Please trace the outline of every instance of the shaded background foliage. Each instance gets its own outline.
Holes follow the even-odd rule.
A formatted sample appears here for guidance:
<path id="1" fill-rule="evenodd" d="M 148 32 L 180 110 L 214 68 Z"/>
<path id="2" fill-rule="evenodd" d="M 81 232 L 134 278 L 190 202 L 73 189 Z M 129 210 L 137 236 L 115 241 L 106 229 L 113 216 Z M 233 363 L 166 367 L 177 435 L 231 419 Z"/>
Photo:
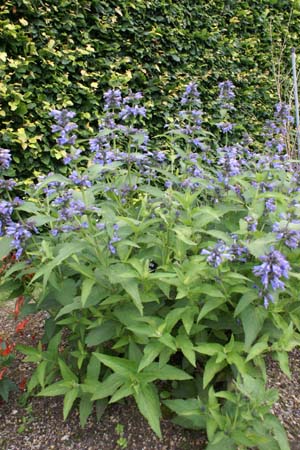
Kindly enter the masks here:
<path id="1" fill-rule="evenodd" d="M 278 90 L 273 73 L 282 69 L 279 79 L 284 80 L 280 90 L 287 97 L 290 92 L 290 48 L 299 46 L 297 28 L 299 17 L 297 10 L 292 11 L 291 0 L 212 1 L 134 0 L 107 1 L 99 0 L 7 0 L 0 8 L 0 95 L 1 109 L 0 146 L 12 149 L 15 171 L 18 177 L 25 178 L 41 171 L 48 171 L 60 164 L 61 153 L 49 140 L 49 111 L 54 107 L 67 107 L 77 111 L 80 125 L 85 124 L 86 134 L 96 127 L 102 104 L 103 91 L 110 87 L 130 88 L 143 91 L 148 109 L 148 127 L 154 134 L 162 129 L 167 113 L 171 109 L 184 85 L 191 79 L 199 80 L 202 102 L 212 115 L 218 82 L 230 78 L 238 88 L 235 122 L 240 123 L 241 117 L 255 133 L 260 122 L 272 114 L 273 106 L 278 99 Z"/>

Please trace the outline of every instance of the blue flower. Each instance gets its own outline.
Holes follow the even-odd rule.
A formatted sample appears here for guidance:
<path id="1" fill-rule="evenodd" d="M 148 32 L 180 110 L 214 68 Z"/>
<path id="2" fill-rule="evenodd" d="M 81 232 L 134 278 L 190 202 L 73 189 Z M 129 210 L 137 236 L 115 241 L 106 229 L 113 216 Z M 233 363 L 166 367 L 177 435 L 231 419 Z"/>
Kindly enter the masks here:
<path id="1" fill-rule="evenodd" d="M 119 89 L 110 89 L 106 92 L 105 92 L 103 97 L 105 102 L 104 109 L 106 111 L 110 109 L 112 109 L 120 107 L 122 101 L 122 97 L 121 92 Z"/>
<path id="2" fill-rule="evenodd" d="M 119 114 L 119 118 L 125 120 L 132 117 L 136 118 L 137 116 L 146 117 L 146 111 L 145 107 L 136 105 L 131 106 L 127 105 L 124 105 L 123 109 L 121 110 Z"/>
<path id="3" fill-rule="evenodd" d="M 19 259 L 23 252 L 24 248 L 24 244 L 26 240 L 32 236 L 32 233 L 24 226 L 18 223 L 13 222 L 11 221 L 6 227 L 6 232 L 7 236 L 12 236 L 13 238 L 11 245 L 17 250 L 16 253 L 16 259 Z"/>
<path id="4" fill-rule="evenodd" d="M 2 148 L 0 148 L 0 169 L 8 169 L 10 165 L 11 159 L 11 155 L 10 150 Z"/>
<path id="5" fill-rule="evenodd" d="M 0 189 L 6 190 L 8 191 L 12 191 L 14 187 L 15 187 L 17 183 L 12 179 L 9 179 L 5 180 L 0 180 Z"/>
<path id="6" fill-rule="evenodd" d="M 73 170 L 71 174 L 70 174 L 68 178 L 76 185 L 84 187 L 91 187 L 92 185 L 91 181 L 89 180 L 87 175 L 85 175 L 79 176 L 76 170 Z"/>
<path id="7" fill-rule="evenodd" d="M 200 95 L 198 91 L 198 88 L 197 83 L 193 82 L 190 82 L 186 87 L 185 91 L 182 97 L 180 102 L 182 105 L 193 104 L 199 102 L 199 99 Z"/>
<path id="8" fill-rule="evenodd" d="M 300 243 L 300 230 L 289 229 L 288 224 L 286 226 L 282 226 L 278 223 L 276 221 L 273 226 L 272 231 L 277 233 L 276 235 L 276 239 L 280 241 L 284 241 L 285 245 L 289 248 L 294 249 L 298 247 Z"/>
<path id="9" fill-rule="evenodd" d="M 250 216 L 248 216 L 244 217 L 244 219 L 247 223 L 248 225 L 247 230 L 251 232 L 255 232 L 257 230 L 257 226 L 258 222 L 257 221 L 254 217 Z"/>
<path id="10" fill-rule="evenodd" d="M 222 263 L 227 260 L 232 260 L 234 259 L 234 255 L 232 253 L 231 249 L 222 241 L 218 241 L 214 248 L 204 249 L 201 252 L 202 255 L 207 255 L 207 262 L 211 265 L 216 268 Z"/>
<path id="11" fill-rule="evenodd" d="M 76 135 L 68 135 L 71 131 L 78 128 L 77 124 L 69 121 L 76 116 L 76 113 L 65 109 L 61 110 L 52 110 L 49 115 L 52 116 L 57 123 L 56 125 L 52 125 L 51 129 L 53 133 L 60 132 L 59 136 L 56 141 L 57 141 L 58 145 L 73 145 L 76 139 Z"/>
<path id="12" fill-rule="evenodd" d="M 222 133 L 228 133 L 232 131 L 234 126 L 234 124 L 229 122 L 221 122 L 216 124 L 218 128 L 219 128 Z"/>
<path id="13" fill-rule="evenodd" d="M 219 165 L 221 165 L 223 170 L 227 176 L 231 177 L 232 176 L 238 175 L 240 172 L 240 162 L 238 158 L 238 148 L 233 146 L 225 146 L 227 147 L 220 148 L 219 147 L 218 152 L 220 152 L 220 156 L 218 161 Z"/>
<path id="14" fill-rule="evenodd" d="M 229 80 L 222 82 L 220 82 L 218 86 L 219 88 L 219 97 L 218 97 L 220 104 L 221 108 L 230 110 L 234 109 L 233 104 L 232 106 L 232 101 L 235 97 L 234 89 L 235 87 L 233 83 Z"/>
<path id="15" fill-rule="evenodd" d="M 273 198 L 269 198 L 265 200 L 265 207 L 268 211 L 273 212 L 276 210 L 276 206 L 275 199 Z"/>
<path id="16" fill-rule="evenodd" d="M 282 253 L 272 248 L 270 252 L 266 255 L 264 255 L 259 258 L 262 262 L 262 264 L 254 267 L 253 272 L 256 276 L 260 276 L 264 289 L 268 290 L 269 289 L 277 290 L 278 289 L 284 289 L 285 285 L 281 279 L 282 277 L 287 279 L 289 275 L 288 272 L 290 270 L 290 266 L 288 262 Z"/>
<path id="17" fill-rule="evenodd" d="M 116 254 L 116 249 L 114 245 L 115 243 L 120 241 L 121 239 L 118 235 L 117 230 L 118 232 L 119 226 L 116 224 L 114 224 L 113 227 L 114 232 L 113 235 L 108 244 L 108 248 L 111 254 Z"/>

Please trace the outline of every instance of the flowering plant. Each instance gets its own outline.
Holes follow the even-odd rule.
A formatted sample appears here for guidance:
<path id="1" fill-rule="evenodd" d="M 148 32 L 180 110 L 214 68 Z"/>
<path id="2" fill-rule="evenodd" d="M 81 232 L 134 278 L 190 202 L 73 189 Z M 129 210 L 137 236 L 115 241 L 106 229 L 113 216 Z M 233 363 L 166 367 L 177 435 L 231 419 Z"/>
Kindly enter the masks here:
<path id="1" fill-rule="evenodd" d="M 86 143 L 77 140 L 75 114 L 66 110 L 53 110 L 52 115 L 56 123 L 52 129 L 64 151 L 64 162 L 69 168 L 69 176 L 54 173 L 40 177 L 24 198 L 2 201 L 0 209 L 2 239 L 16 252 L 17 263 L 6 272 L 5 279 L 13 277 L 24 280 L 25 312 L 48 311 L 43 340 L 36 348 L 19 347 L 37 367 L 28 385 L 28 392 L 46 396 L 64 395 L 64 418 L 79 398 L 80 421 L 84 426 L 95 402 L 99 416 L 107 404 L 132 396 L 154 431 L 160 436 L 161 401 L 175 414 L 174 422 L 195 429 L 206 429 L 209 442 L 207 450 L 257 447 L 262 450 L 269 448 L 288 449 L 287 439 L 279 421 L 269 412 L 277 393 L 265 389 L 266 376 L 265 355 L 277 358 L 282 370 L 289 375 L 288 352 L 300 342 L 298 267 L 300 228 L 298 203 L 300 179 L 285 155 L 285 128 L 291 117 L 286 105 L 278 104 L 274 122 L 268 122 L 266 152 L 257 152 L 248 135 L 235 142 L 234 123 L 229 127 L 234 98 L 234 85 L 228 81 L 220 84 L 219 105 L 224 126 L 217 122 L 216 131 L 221 133 L 219 142 L 201 126 L 203 114 L 196 83 L 189 83 L 181 100 L 181 112 L 168 124 L 166 133 L 151 140 L 143 126 L 146 110 L 141 104 L 142 94 L 130 92 L 125 96 L 117 89 L 106 92 L 104 112 L 98 133 Z M 168 394 L 159 392 L 158 380 L 168 381 Z M 9 154 L 5 149 L 0 155 L 2 167 L 8 166 Z"/>

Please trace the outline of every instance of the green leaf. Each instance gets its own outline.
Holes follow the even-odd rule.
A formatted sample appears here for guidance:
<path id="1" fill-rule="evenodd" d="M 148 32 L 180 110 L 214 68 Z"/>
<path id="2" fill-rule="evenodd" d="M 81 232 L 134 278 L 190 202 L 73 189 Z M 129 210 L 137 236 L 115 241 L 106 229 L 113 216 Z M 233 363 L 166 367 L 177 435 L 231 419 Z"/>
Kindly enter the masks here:
<path id="1" fill-rule="evenodd" d="M 265 254 L 269 251 L 270 247 L 270 245 L 276 242 L 276 239 L 275 234 L 264 234 L 266 235 L 262 238 L 257 239 L 248 244 L 246 242 L 245 245 L 249 250 L 251 254 L 257 258 Z"/>
<path id="2" fill-rule="evenodd" d="M 203 318 L 210 312 L 217 308 L 222 304 L 224 303 L 224 298 L 210 298 L 206 299 L 205 303 L 200 312 L 197 320 L 198 322 Z"/>
<path id="3" fill-rule="evenodd" d="M 94 328 L 90 331 L 89 332 L 86 337 L 85 342 L 88 347 L 95 346 L 107 341 L 116 336 L 116 322 L 112 320 L 109 320 Z"/>
<path id="4" fill-rule="evenodd" d="M 159 379 L 160 380 L 187 380 L 192 379 L 192 376 L 188 374 L 182 370 L 175 367 L 167 364 L 162 367 L 157 363 L 153 362 L 150 366 L 146 367 L 140 374 L 143 380 L 152 381 Z"/>
<path id="5" fill-rule="evenodd" d="M 83 276 L 92 280 L 96 279 L 95 278 L 95 276 L 93 270 L 89 267 L 83 264 L 81 264 L 73 262 L 68 262 L 68 266 L 72 268 L 75 272 L 81 273 Z"/>
<path id="6" fill-rule="evenodd" d="M 127 281 L 120 281 L 120 283 L 127 293 L 129 294 L 133 301 L 135 305 L 139 311 L 142 316 L 143 312 L 143 307 L 139 292 L 138 285 L 138 280 L 136 279 L 131 279 Z"/>
<path id="7" fill-rule="evenodd" d="M 232 450 L 236 448 L 234 441 L 228 436 L 227 436 L 222 432 L 218 432 L 215 436 L 212 442 L 209 443 L 205 450 Z"/>
<path id="8" fill-rule="evenodd" d="M 56 320 L 60 317 L 64 315 L 68 314 L 76 310 L 78 310 L 82 309 L 81 301 L 77 300 L 72 303 L 68 304 L 62 308 L 60 310 L 56 316 L 55 319 Z"/>
<path id="9" fill-rule="evenodd" d="M 118 374 L 123 376 L 125 377 L 129 377 L 136 373 L 137 373 L 137 365 L 135 362 L 127 360 L 128 359 L 97 353 L 93 353 L 95 356 L 97 358 L 105 365 Z"/>
<path id="10" fill-rule="evenodd" d="M 81 301 L 82 307 L 85 307 L 86 302 L 96 281 L 95 279 L 85 278 L 82 283 L 81 294 Z"/>
<path id="11" fill-rule="evenodd" d="M 254 436 L 256 435 L 252 432 L 246 432 L 238 430 L 234 430 L 231 435 L 234 441 L 239 445 L 244 446 L 251 448 L 257 446 L 258 446 L 259 449 L 259 441 L 258 436 Z"/>
<path id="12" fill-rule="evenodd" d="M 159 338 L 159 342 L 160 342 L 171 349 L 175 352 L 176 352 L 177 348 L 175 340 L 175 338 L 171 335 L 167 333 L 165 333 L 160 337 Z"/>
<path id="13" fill-rule="evenodd" d="M 101 364 L 99 360 L 92 354 L 92 356 L 91 356 L 87 367 L 86 378 L 86 379 L 97 380 L 98 380 L 100 372 L 101 366 Z"/>
<path id="14" fill-rule="evenodd" d="M 77 377 L 71 370 L 67 365 L 62 359 L 59 359 L 58 362 L 60 368 L 61 374 L 65 382 L 66 381 L 72 381 L 77 383 L 78 382 L 78 378 Z"/>
<path id="15" fill-rule="evenodd" d="M 201 429 L 205 429 L 206 425 L 206 411 L 202 412 L 201 407 L 204 405 L 197 399 L 192 398 L 184 400 L 182 399 L 170 400 L 166 400 L 163 402 L 170 410 L 174 412 L 179 416 L 172 421 L 186 428 L 197 430 Z"/>
<path id="16" fill-rule="evenodd" d="M 70 278 L 67 278 L 62 281 L 59 285 L 59 289 L 55 289 L 54 291 L 55 297 L 60 304 L 64 306 L 73 303 L 76 296 L 77 289 L 76 284 L 74 280 Z"/>
<path id="17" fill-rule="evenodd" d="M 280 449 L 281 450 L 290 450 L 290 448 L 286 433 L 283 427 L 278 418 L 271 414 L 267 414 L 264 418 L 264 423 L 273 433 L 279 445 Z"/>
<path id="18" fill-rule="evenodd" d="M 198 312 L 198 308 L 197 307 L 193 307 L 195 308 L 189 306 L 186 310 L 182 315 L 182 320 L 186 333 L 189 335 L 191 331 L 194 321 L 195 316 Z"/>
<path id="19" fill-rule="evenodd" d="M 263 324 L 267 313 L 260 308 L 254 307 L 253 305 L 249 305 L 241 314 L 241 320 L 243 325 L 245 336 L 245 351 L 249 351 L 252 344 L 255 340 L 262 329 Z"/>
<path id="20" fill-rule="evenodd" d="M 169 333 L 171 332 L 176 323 L 182 319 L 183 314 L 186 310 L 188 308 L 184 307 L 186 308 L 177 308 L 173 309 L 166 315 L 165 320 L 165 331 Z"/>
<path id="21" fill-rule="evenodd" d="M 140 385 L 138 391 L 134 396 L 138 407 L 141 413 L 147 420 L 150 426 L 160 439 L 161 438 L 160 419 L 161 415 L 159 399 L 156 388 L 151 384 L 146 385 Z"/>
<path id="22" fill-rule="evenodd" d="M 119 374 L 114 373 L 110 375 L 101 383 L 97 384 L 96 386 L 94 382 L 93 383 L 93 390 L 91 391 L 93 394 L 91 401 L 103 399 L 110 396 L 114 394 L 114 393 L 124 382 L 124 377 L 119 375 Z"/>
<path id="23" fill-rule="evenodd" d="M 251 348 L 248 355 L 246 359 L 246 363 L 247 362 L 259 355 L 260 355 L 265 352 L 268 348 L 268 343 L 266 342 L 258 342 Z"/>
<path id="24" fill-rule="evenodd" d="M 190 340 L 187 335 L 185 335 L 179 334 L 176 338 L 176 343 L 177 347 L 181 350 L 183 354 L 190 363 L 195 367 L 196 367 L 196 358 L 193 344 Z"/>
<path id="25" fill-rule="evenodd" d="M 13 247 L 11 246 L 12 238 L 4 236 L 0 238 L 0 260 L 8 255 L 12 252 Z"/>
<path id="26" fill-rule="evenodd" d="M 237 306 L 234 312 L 234 317 L 236 317 L 241 314 L 246 307 L 251 303 L 258 298 L 258 293 L 253 290 L 250 291 L 245 293 L 244 293 L 239 301 Z"/>
<path id="27" fill-rule="evenodd" d="M 174 228 L 174 230 L 179 240 L 186 244 L 190 246 L 194 246 L 197 244 L 194 242 L 190 239 L 189 238 L 192 230 L 188 227 L 184 227 L 182 226 L 180 227 L 178 226 Z"/>
<path id="28" fill-rule="evenodd" d="M 59 381 L 57 382 L 52 384 L 41 390 L 37 395 L 40 396 L 51 396 L 49 397 L 63 395 L 70 390 L 70 383 L 66 383 L 65 381 Z"/>
<path id="29" fill-rule="evenodd" d="M 138 372 L 139 372 L 153 362 L 158 355 L 159 355 L 161 351 L 164 347 L 160 342 L 151 342 L 145 346 L 144 350 L 144 354 L 139 364 L 138 368 Z"/>
<path id="30" fill-rule="evenodd" d="M 210 356 L 214 355 L 218 353 L 222 353 L 224 352 L 224 348 L 222 345 L 215 343 L 209 343 L 205 342 L 200 344 L 199 344 L 194 347 L 194 350 L 202 354 L 208 355 Z"/>
<path id="31" fill-rule="evenodd" d="M 36 373 L 37 379 L 42 388 L 46 387 L 45 386 L 45 380 L 46 370 L 48 363 L 48 361 L 44 361 L 40 362 L 36 370 Z"/>
<path id="32" fill-rule="evenodd" d="M 219 298 L 224 299 L 224 294 L 220 289 L 216 288 L 213 284 L 201 283 L 197 288 L 197 292 L 205 294 L 208 296 L 215 298 Z"/>
<path id="33" fill-rule="evenodd" d="M 74 387 L 74 388 L 70 390 L 65 394 L 63 406 L 63 416 L 65 421 L 67 418 L 72 407 L 74 402 L 78 396 L 79 390 L 79 388 L 78 387 Z"/>
<path id="34" fill-rule="evenodd" d="M 0 395 L 5 402 L 8 402 L 9 397 L 9 393 L 12 391 L 16 391 L 18 389 L 15 383 L 9 379 L 5 377 L 4 378 L 0 380 Z"/>
<path id="35" fill-rule="evenodd" d="M 12 300 L 16 298 L 16 297 L 24 292 L 24 289 L 21 283 L 17 280 L 12 280 L 10 281 L 6 281 L 2 284 L 0 286 L 0 303 L 1 301 Z"/>
<path id="36" fill-rule="evenodd" d="M 75 242 L 71 243 L 66 243 L 60 250 L 58 254 L 53 260 L 48 263 L 43 265 L 41 269 L 37 271 L 31 281 L 31 284 L 42 276 L 44 276 L 43 283 L 45 287 L 47 283 L 52 271 L 55 267 L 59 265 L 65 260 L 74 254 L 79 253 L 86 247 L 86 244 L 82 242 Z"/>
<path id="37" fill-rule="evenodd" d="M 117 390 L 112 396 L 109 402 L 109 403 L 113 403 L 118 401 L 133 394 L 134 394 L 134 389 L 132 385 L 132 384 L 131 380 L 129 383 L 126 383 Z"/>
<path id="38" fill-rule="evenodd" d="M 205 365 L 203 377 L 203 388 L 205 389 L 210 382 L 218 372 L 219 372 L 225 367 L 226 367 L 227 363 L 228 362 L 224 361 L 217 363 L 216 361 L 217 357 L 216 356 L 212 356 L 206 363 Z"/>
<path id="39" fill-rule="evenodd" d="M 93 407 L 93 403 L 90 398 L 90 395 L 88 394 L 83 394 L 80 400 L 79 406 L 80 422 L 81 427 L 84 428 L 86 424 L 88 418 L 92 411 Z"/>
<path id="40" fill-rule="evenodd" d="M 280 368 L 283 372 L 285 374 L 291 379 L 292 377 L 291 372 L 289 366 L 289 357 L 287 352 L 283 351 L 277 351 L 276 354 L 277 359 L 279 363 Z"/>
<path id="41" fill-rule="evenodd" d="M 207 234 L 225 242 L 227 244 L 231 244 L 232 242 L 232 238 L 226 233 L 222 231 L 218 230 L 205 230 L 204 232 Z"/>
<path id="42" fill-rule="evenodd" d="M 42 357 L 41 353 L 42 353 L 40 349 L 20 344 L 17 344 L 16 348 L 19 351 L 25 355 L 26 355 L 26 362 L 31 362 L 38 363 L 41 361 Z"/>

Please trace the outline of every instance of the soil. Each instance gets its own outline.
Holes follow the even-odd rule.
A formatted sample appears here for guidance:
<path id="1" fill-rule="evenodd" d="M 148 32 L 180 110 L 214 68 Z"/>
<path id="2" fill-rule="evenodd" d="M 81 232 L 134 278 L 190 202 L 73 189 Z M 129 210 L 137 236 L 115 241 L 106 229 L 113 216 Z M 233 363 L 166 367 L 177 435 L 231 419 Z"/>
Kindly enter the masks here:
<path id="1" fill-rule="evenodd" d="M 84 430 L 80 427 L 78 413 L 76 409 L 71 412 L 67 420 L 63 422 L 62 411 L 62 399 L 58 397 L 32 397 L 25 406 L 20 402 L 22 389 L 11 394 L 8 403 L 0 403 L 0 450 L 50 450 L 117 450 L 121 449 L 134 450 L 203 450 L 206 445 L 205 436 L 200 432 L 185 430 L 172 424 L 170 420 L 165 419 L 161 422 L 163 439 L 159 441 L 137 409 L 133 401 L 129 399 L 120 404 L 115 404 L 108 407 L 100 421 L 96 420 L 96 414 L 91 415 Z M 278 389 L 280 394 L 279 400 L 274 407 L 274 412 L 280 419 L 284 425 L 291 443 L 291 450 L 300 450 L 300 348 L 290 353 L 292 380 L 281 373 L 276 363 L 271 361 L 268 364 L 269 385 Z M 15 333 L 15 321 L 13 316 L 14 302 L 9 302 L 1 305 L 0 312 L 0 337 L 8 339 L 12 342 L 33 345 L 42 333 L 44 320 L 42 313 L 31 317 L 24 331 Z M 18 385 L 29 378 L 33 369 L 32 365 L 23 361 L 24 357 L 16 351 L 16 357 L 9 371 L 9 375 Z"/>

